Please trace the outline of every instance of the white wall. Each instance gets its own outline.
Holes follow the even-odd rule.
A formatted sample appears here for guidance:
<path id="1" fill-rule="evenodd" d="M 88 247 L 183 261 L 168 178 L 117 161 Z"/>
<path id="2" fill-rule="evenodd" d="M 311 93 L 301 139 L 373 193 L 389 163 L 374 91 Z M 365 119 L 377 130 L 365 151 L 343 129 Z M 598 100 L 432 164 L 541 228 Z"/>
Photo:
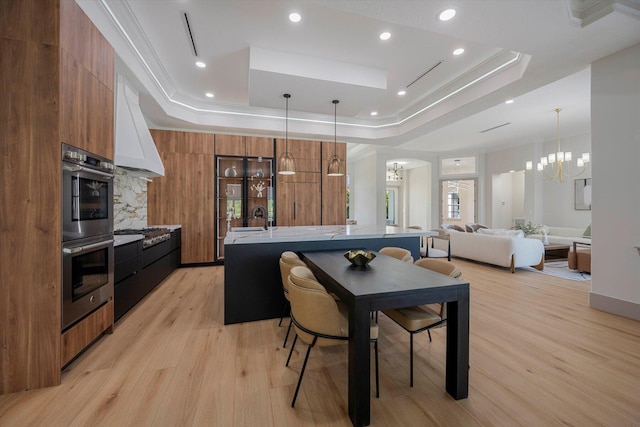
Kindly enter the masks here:
<path id="1" fill-rule="evenodd" d="M 351 196 L 350 205 L 350 213 L 351 219 L 355 219 L 359 225 L 373 225 L 377 224 L 377 183 L 376 174 L 377 156 L 373 154 L 361 160 L 349 164 Z M 383 201 L 383 210 L 384 208 L 384 198 Z"/>
<path id="2" fill-rule="evenodd" d="M 575 210 L 574 199 L 574 179 L 572 178 L 560 184 L 542 180 L 544 197 L 543 210 L 543 223 L 552 226 L 586 228 L 591 222 L 591 211 L 585 210 Z M 566 152 L 571 151 L 573 158 L 572 162 L 575 167 L 575 159 L 583 154 L 583 152 L 591 152 L 591 135 L 583 135 L 570 138 L 561 138 L 561 150 Z M 557 150 L 557 142 L 551 142 L 544 145 L 544 153 L 547 154 Z M 592 178 L 591 163 L 587 163 L 584 171 L 578 178 Z"/>
<path id="3" fill-rule="evenodd" d="M 490 226 L 492 228 L 508 229 L 512 227 L 512 223 L 514 207 L 513 194 L 514 192 L 512 174 L 508 173 L 492 175 L 492 196 L 491 200 L 492 210 L 492 218 Z"/>
<path id="4" fill-rule="evenodd" d="M 407 194 L 407 220 L 405 225 L 419 225 L 425 230 L 433 229 L 431 221 L 430 207 L 433 202 L 431 191 L 431 163 L 424 166 L 408 170 L 405 175 L 408 177 Z"/>
<path id="5" fill-rule="evenodd" d="M 586 228 L 591 222 L 591 211 L 578 211 L 574 209 L 574 178 L 562 183 L 554 183 L 541 177 L 537 173 L 525 172 L 524 176 L 523 217 L 527 220 L 535 223 L 561 227 L 567 227 Z M 485 192 L 486 196 L 492 202 L 486 204 L 486 217 L 493 219 L 501 214 L 493 212 L 497 206 L 494 197 L 508 198 L 509 196 L 496 191 L 493 186 L 496 182 L 492 176 L 507 173 L 511 170 L 522 171 L 527 160 L 538 160 L 541 156 L 557 150 L 557 141 L 549 141 L 545 143 L 538 142 L 506 149 L 486 154 L 486 171 L 487 183 L 492 186 Z M 561 150 L 566 151 L 571 151 L 575 159 L 584 152 L 591 152 L 591 135 L 582 135 L 573 137 L 561 138 Z M 591 166 L 590 162 L 580 178 L 591 178 Z M 513 191 L 510 186 L 506 191 Z M 491 227 L 498 227 L 495 223 Z"/>
<path id="6" fill-rule="evenodd" d="M 640 320 L 640 257 L 633 245 L 640 245 L 640 198 L 638 165 L 640 161 L 640 44 L 592 63 L 591 92 L 591 109 L 593 158 L 592 227 L 592 287 L 590 295 L 590 306 Z"/>

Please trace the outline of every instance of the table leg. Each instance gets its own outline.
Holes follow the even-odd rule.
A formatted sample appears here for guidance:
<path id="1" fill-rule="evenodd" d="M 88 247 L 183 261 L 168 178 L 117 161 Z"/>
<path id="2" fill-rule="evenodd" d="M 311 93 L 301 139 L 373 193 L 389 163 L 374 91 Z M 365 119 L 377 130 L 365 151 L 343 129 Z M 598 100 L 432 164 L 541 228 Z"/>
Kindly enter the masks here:
<path id="1" fill-rule="evenodd" d="M 349 415 L 354 426 L 366 426 L 370 424 L 370 317 L 369 304 L 357 301 L 349 306 L 349 344 L 348 367 L 348 399 Z"/>
<path id="2" fill-rule="evenodd" d="M 464 291 L 458 291 L 458 301 L 447 302 L 447 337 L 446 360 L 446 389 L 449 394 L 457 400 L 467 398 L 468 394 L 469 349 L 469 290 Z"/>

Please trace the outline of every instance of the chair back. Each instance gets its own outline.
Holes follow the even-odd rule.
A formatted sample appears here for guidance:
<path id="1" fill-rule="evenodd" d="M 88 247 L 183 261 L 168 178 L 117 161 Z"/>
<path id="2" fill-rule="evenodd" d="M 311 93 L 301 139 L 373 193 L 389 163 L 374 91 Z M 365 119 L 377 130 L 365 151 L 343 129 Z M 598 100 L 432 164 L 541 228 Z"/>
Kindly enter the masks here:
<path id="1" fill-rule="evenodd" d="M 409 262 L 413 263 L 413 258 L 410 251 L 406 249 L 398 247 L 382 247 L 378 252 L 395 258 L 405 262 Z"/>
<path id="2" fill-rule="evenodd" d="M 327 336 L 348 337 L 348 320 L 341 313 L 335 300 L 329 295 L 324 287 L 314 277 L 312 272 L 307 267 L 296 266 L 291 269 L 289 276 L 289 297 L 291 305 L 291 312 L 294 319 L 294 326 L 299 337 L 308 344 L 312 343 L 314 337 L 319 334 Z M 347 341 L 319 337 L 315 345 L 325 346 L 339 344 Z M 301 329 L 299 325 L 308 331 Z"/>
<path id="3" fill-rule="evenodd" d="M 421 267 L 440 273 L 457 279 L 462 280 L 462 274 L 458 267 L 454 264 L 450 262 L 440 259 L 427 258 L 423 258 L 416 261 L 414 264 Z"/>
<path id="4" fill-rule="evenodd" d="M 285 296 L 288 300 L 288 279 L 291 269 L 296 266 L 307 266 L 302 260 L 301 261 L 295 253 L 290 251 L 287 251 L 282 253 L 279 263 L 281 275 L 282 285 Z"/>

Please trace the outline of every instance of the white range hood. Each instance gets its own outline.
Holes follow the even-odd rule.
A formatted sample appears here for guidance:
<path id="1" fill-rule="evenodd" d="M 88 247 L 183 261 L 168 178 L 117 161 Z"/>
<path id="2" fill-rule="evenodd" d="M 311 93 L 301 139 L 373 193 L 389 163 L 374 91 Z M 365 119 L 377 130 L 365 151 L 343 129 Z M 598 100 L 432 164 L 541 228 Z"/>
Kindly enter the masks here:
<path id="1" fill-rule="evenodd" d="M 133 176 L 152 177 L 164 176 L 164 167 L 143 115 L 139 107 L 139 94 L 126 80 L 122 75 L 117 75 L 115 105 L 116 103 L 115 130 L 115 165 L 127 169 Z"/>

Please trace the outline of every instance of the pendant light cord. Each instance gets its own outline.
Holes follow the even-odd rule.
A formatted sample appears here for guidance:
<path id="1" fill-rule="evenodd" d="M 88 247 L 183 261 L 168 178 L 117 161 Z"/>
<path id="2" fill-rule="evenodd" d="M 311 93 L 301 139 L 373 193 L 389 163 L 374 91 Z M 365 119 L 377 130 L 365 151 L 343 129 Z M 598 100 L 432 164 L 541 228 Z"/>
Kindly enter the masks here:
<path id="1" fill-rule="evenodd" d="M 339 102 L 339 100 L 333 100 L 334 108 L 334 156 L 338 155 L 337 154 L 337 105 Z"/>
<path id="2" fill-rule="evenodd" d="M 289 98 L 292 96 L 289 94 L 284 94 L 284 96 L 286 100 L 286 109 L 285 128 L 285 152 L 288 153 L 288 108 Z"/>

